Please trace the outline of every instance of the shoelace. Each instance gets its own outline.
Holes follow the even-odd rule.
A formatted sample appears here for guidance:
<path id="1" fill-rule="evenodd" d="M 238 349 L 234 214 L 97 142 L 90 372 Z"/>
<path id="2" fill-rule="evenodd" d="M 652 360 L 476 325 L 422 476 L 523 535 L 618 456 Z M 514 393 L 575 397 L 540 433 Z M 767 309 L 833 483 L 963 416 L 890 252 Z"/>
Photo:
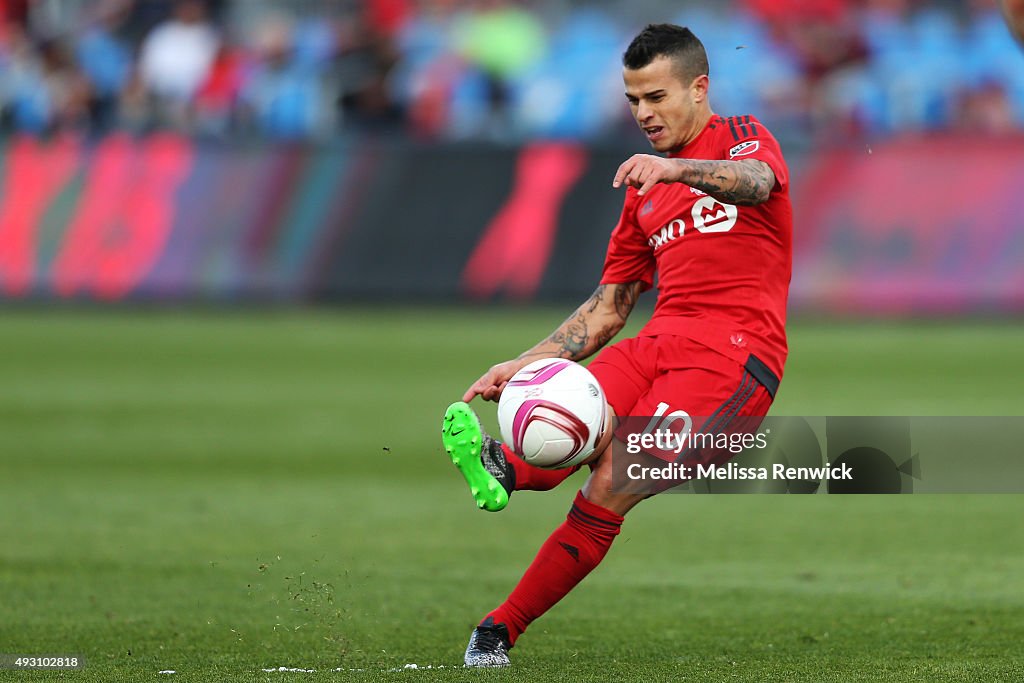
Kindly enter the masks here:
<path id="1" fill-rule="evenodd" d="M 507 469 L 507 462 L 502 451 L 500 444 L 490 436 L 485 435 L 482 451 L 482 459 L 485 469 L 496 477 L 500 478 L 504 476 Z"/>
<path id="2" fill-rule="evenodd" d="M 492 629 L 484 627 L 479 627 L 476 632 L 476 641 L 475 643 L 476 649 L 487 652 L 492 652 L 497 651 L 499 647 L 503 650 L 507 648 L 504 640 L 497 629 Z"/>

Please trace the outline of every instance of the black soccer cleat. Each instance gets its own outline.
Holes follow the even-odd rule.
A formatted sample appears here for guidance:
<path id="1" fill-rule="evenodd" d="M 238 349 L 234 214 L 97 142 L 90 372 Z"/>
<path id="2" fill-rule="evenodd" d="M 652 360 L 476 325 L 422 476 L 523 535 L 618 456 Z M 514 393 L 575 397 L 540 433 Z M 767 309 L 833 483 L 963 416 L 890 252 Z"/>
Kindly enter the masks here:
<path id="1" fill-rule="evenodd" d="M 442 440 L 449 457 L 462 474 L 478 507 L 490 511 L 499 511 L 505 507 L 515 486 L 515 470 L 506 458 L 500 443 L 485 433 L 472 409 L 462 401 L 448 407 L 442 426 Z"/>
<path id="2" fill-rule="evenodd" d="M 501 443 L 484 432 L 483 437 L 483 445 L 480 456 L 483 466 L 498 482 L 510 497 L 515 488 L 516 479 L 514 467 L 507 460 Z"/>
<path id="3" fill-rule="evenodd" d="M 506 624 L 495 624 L 492 617 L 488 617 L 485 621 L 476 627 L 472 634 L 465 653 L 464 660 L 466 666 L 475 668 L 504 667 L 511 665 L 507 652 L 512 648 Z"/>

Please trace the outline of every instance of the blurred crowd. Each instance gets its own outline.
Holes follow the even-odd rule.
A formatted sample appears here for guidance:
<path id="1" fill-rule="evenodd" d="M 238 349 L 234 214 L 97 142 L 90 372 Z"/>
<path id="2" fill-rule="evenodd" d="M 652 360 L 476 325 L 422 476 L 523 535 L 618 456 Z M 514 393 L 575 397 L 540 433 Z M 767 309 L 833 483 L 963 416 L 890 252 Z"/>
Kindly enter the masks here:
<path id="1" fill-rule="evenodd" d="M 1024 128 L 1024 57 L 1008 31 L 995 0 L 739 0 L 677 3 L 664 0 L 610 0 L 543 2 L 501 0 L 0 0 L 0 129 L 44 135 L 68 129 L 96 135 L 115 129 L 137 132 L 170 127 L 199 136 L 313 140 L 372 131 L 406 134 L 417 139 L 508 140 L 541 137 L 597 139 L 620 135 L 631 124 L 622 93 L 618 58 L 631 36 L 650 19 L 689 25 L 709 48 L 713 106 L 719 114 L 755 113 L 785 137 L 879 137 L 901 132 L 961 129 L 999 133 Z"/>

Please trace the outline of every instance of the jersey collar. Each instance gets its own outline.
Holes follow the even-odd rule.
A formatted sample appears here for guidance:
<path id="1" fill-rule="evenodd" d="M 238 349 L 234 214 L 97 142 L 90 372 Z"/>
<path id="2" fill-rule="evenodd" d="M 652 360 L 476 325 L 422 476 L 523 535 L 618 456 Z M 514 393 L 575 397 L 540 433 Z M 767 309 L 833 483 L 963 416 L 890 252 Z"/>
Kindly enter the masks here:
<path id="1" fill-rule="evenodd" d="M 712 122 L 719 117 L 712 113 L 705 125 L 697 135 L 693 139 L 677 152 L 667 154 L 667 158 L 685 158 L 687 155 L 687 151 L 692 149 L 696 144 L 707 132 L 711 127 Z"/>

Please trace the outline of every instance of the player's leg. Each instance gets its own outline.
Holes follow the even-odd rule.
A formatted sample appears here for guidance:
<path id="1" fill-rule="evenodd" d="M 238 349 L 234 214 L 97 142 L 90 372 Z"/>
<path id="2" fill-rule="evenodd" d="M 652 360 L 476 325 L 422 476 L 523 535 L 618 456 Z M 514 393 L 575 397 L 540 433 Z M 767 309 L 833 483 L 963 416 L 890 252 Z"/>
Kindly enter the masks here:
<path id="1" fill-rule="evenodd" d="M 625 513 L 645 497 L 616 494 L 610 489 L 612 444 L 606 438 L 591 465 L 592 472 L 582 491 L 578 493 L 565 520 L 548 538 L 516 587 L 505 602 L 486 616 L 474 632 L 466 651 L 465 662 L 468 666 L 504 666 L 509 664 L 507 652 L 530 623 L 549 609 L 563 597 L 601 562 L 619 532 Z M 652 368 L 656 358 L 652 339 L 629 339 L 606 349 L 589 367 L 601 385 L 612 407 L 628 413 L 636 397 L 642 394 L 647 377 L 654 375 L 642 366 L 646 360 Z"/>
<path id="2" fill-rule="evenodd" d="M 618 534 L 625 514 L 654 491 L 625 492 L 622 479 L 616 480 L 616 453 L 622 455 L 621 444 L 602 453 L 582 491 L 577 496 L 564 523 L 549 537 L 509 598 L 487 616 L 475 632 L 466 654 L 466 664 L 472 666 L 493 666 L 508 664 L 507 651 L 530 623 L 551 608 L 600 563 Z M 763 415 L 771 404 L 771 396 L 742 365 L 687 340 L 673 338 L 658 343 L 670 358 L 680 359 L 678 365 L 658 363 L 663 370 L 631 410 L 637 415 L 655 415 L 662 402 L 695 416 L 717 414 L 723 427 L 738 416 Z M 645 356 L 641 346 L 638 356 Z"/>
<path id="3" fill-rule="evenodd" d="M 565 520 L 547 539 L 509 597 L 497 608 L 488 614 L 473 632 L 465 656 L 466 666 L 505 666 L 509 664 L 508 651 L 530 623 L 546 612 L 567 594 L 602 561 L 619 532 L 626 512 L 646 496 L 616 494 L 611 489 L 610 444 L 599 456 L 582 491 L 578 492 Z M 604 505 L 588 499 L 588 490 Z"/>

